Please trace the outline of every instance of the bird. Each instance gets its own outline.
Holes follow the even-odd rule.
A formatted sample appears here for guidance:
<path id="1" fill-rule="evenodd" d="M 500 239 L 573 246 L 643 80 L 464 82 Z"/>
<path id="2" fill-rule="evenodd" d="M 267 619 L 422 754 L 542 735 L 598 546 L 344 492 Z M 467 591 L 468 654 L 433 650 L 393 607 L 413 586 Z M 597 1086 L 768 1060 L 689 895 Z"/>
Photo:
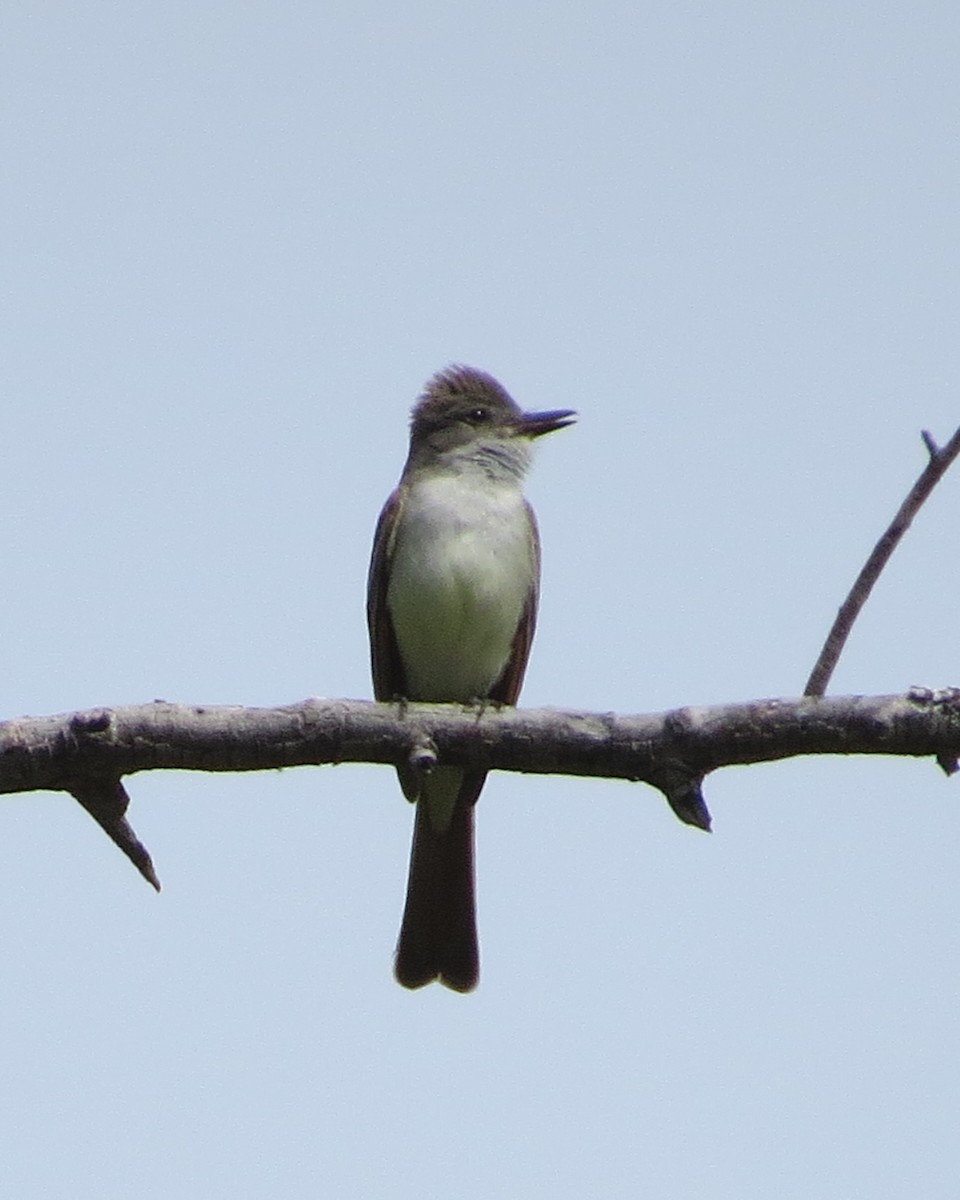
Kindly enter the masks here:
<path id="1" fill-rule="evenodd" d="M 408 455 L 398 484 L 385 503 L 377 523 L 367 585 L 367 614 L 374 693 L 377 701 L 517 704 L 536 626 L 540 577 L 540 542 L 536 518 L 522 491 L 535 439 L 573 423 L 573 409 L 524 412 L 495 378 L 477 368 L 455 364 L 433 375 L 412 410 Z M 394 964 L 396 981 L 411 990 L 436 981 L 460 993 L 474 990 L 479 980 L 479 948 L 475 913 L 474 810 L 487 770 L 439 764 L 428 772 L 405 763 L 397 768 L 403 794 L 416 805 L 407 890 Z"/>

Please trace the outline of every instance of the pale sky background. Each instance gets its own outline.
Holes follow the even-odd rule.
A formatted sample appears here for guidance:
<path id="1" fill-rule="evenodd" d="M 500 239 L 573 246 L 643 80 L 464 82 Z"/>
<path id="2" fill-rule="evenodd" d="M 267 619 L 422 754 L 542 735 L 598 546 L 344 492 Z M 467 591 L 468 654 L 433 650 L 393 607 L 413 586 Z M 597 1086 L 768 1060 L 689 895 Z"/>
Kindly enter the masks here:
<path id="1" fill-rule="evenodd" d="M 6 5 L 2 43 L 2 307 L 0 710 L 5 717 L 152 700 L 263 705 L 370 693 L 362 595 L 374 520 L 405 458 L 408 409 L 430 373 L 455 360 L 492 371 L 526 408 L 576 407 L 580 423 L 543 441 L 530 487 L 544 538 L 543 600 L 524 703 L 629 712 L 799 693 L 838 603 L 924 462 L 921 428 L 945 441 L 960 422 L 959 11 L 954 3 L 409 3 L 47 3 Z M 0 1195 L 29 1200 L 460 1196 L 467 1200 L 663 1197 L 672 1200 L 954 1200 L 960 1192 L 960 786 L 927 761 L 818 759 L 726 771 L 707 781 L 714 835 L 683 828 L 651 789 L 612 782 L 493 775 L 478 808 L 482 984 L 474 995 L 399 989 L 390 976 L 413 818 L 389 769 L 349 766 L 236 777 L 147 773 L 130 780 L 133 824 L 152 852 L 165 890 L 157 897 L 72 800 L 43 793 L 0 803 Z M 942 483 L 894 559 L 854 634 L 831 691 L 873 693 L 960 683 L 956 574 L 960 470 Z"/>

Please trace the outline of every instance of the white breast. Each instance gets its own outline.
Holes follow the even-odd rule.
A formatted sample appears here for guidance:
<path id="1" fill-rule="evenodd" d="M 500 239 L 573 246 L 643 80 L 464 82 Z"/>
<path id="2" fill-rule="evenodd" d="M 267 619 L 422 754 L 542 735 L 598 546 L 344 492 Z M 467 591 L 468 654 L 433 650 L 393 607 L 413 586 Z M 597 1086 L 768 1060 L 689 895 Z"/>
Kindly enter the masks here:
<path id="1" fill-rule="evenodd" d="M 536 560 L 531 519 L 517 481 L 495 481 L 474 471 L 442 474 L 412 483 L 405 498 L 390 563 L 387 601 L 397 638 L 411 699 L 468 701 L 485 695 L 503 672 L 526 601 L 535 582 Z"/>

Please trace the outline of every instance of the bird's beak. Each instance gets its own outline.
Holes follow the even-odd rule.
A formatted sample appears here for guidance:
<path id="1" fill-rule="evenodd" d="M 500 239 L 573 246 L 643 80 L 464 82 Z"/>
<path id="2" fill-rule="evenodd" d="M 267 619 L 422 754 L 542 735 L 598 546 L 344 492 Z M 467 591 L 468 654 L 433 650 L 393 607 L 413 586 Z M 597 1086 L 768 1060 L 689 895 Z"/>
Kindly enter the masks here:
<path id="1" fill-rule="evenodd" d="M 574 423 L 576 415 L 575 410 L 555 410 L 543 412 L 522 413 L 516 421 L 516 430 L 518 434 L 533 438 L 567 426 Z"/>

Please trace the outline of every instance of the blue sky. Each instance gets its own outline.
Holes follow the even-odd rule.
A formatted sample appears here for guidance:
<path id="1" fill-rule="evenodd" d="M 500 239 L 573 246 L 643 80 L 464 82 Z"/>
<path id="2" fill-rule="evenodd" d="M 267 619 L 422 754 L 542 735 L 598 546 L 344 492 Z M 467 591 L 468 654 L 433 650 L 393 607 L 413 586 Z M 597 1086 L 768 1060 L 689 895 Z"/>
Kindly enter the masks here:
<path id="1" fill-rule="evenodd" d="M 270 705 L 312 696 L 370 696 L 362 595 L 374 520 L 404 461 L 408 409 L 429 374 L 452 361 L 492 371 L 526 408 L 576 407 L 580 423 L 542 444 L 530 486 L 545 543 L 541 619 L 523 698 L 526 704 L 634 712 L 800 692 L 844 591 L 924 463 L 921 427 L 944 441 L 958 425 L 958 34 L 954 5 L 595 3 L 309 5 L 43 4 L 8 11 L 0 59 L 5 403 L 0 458 L 5 570 L 0 595 L 0 711 L 6 716 L 153 700 Z M 156 897 L 77 806 L 58 795 L 6 797 L 0 808 L 1 1187 L 16 1197 L 402 1197 L 452 1190 L 465 1197 L 954 1198 L 957 1178 L 958 924 L 956 788 L 928 761 L 819 759 L 724 771 L 708 781 L 712 836 L 679 826 L 655 792 L 615 782 L 493 776 L 478 809 L 482 986 L 468 998 L 435 987 L 408 995 L 390 977 L 413 816 L 387 769 L 355 766 L 236 777 L 149 773 L 130 780 L 133 824 L 152 851 L 165 891 Z M 897 553 L 854 633 L 831 690 L 870 693 L 958 683 L 954 552 L 960 478 L 947 476 Z"/>

